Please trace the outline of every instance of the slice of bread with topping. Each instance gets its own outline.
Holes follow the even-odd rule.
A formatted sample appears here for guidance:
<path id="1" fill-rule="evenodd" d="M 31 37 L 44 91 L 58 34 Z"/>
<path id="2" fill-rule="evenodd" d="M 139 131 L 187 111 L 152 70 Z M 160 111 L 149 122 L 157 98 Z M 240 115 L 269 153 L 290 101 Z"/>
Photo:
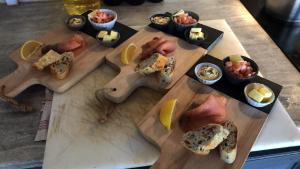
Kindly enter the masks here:
<path id="1" fill-rule="evenodd" d="M 221 125 L 217 124 L 210 124 L 206 126 L 205 126 L 193 131 L 190 131 L 184 134 L 182 143 L 184 147 L 193 152 L 200 155 L 205 155 L 209 154 L 210 150 L 215 149 L 220 143 L 226 139 L 229 134 L 229 131 Z"/>
<path id="2" fill-rule="evenodd" d="M 168 57 L 168 60 L 163 70 L 161 70 L 159 78 L 160 87 L 163 88 L 167 87 L 172 81 L 172 79 L 173 73 L 175 68 L 176 60 L 173 56 L 169 56 L 171 57 Z"/>
<path id="3" fill-rule="evenodd" d="M 168 61 L 168 58 L 158 53 L 154 53 L 152 56 L 140 62 L 137 66 L 136 71 L 144 75 L 146 75 L 159 71 L 163 70 Z"/>
<path id="4" fill-rule="evenodd" d="M 219 150 L 221 159 L 225 162 L 229 164 L 233 163 L 235 161 L 237 154 L 237 135 L 238 133 L 237 128 L 233 122 L 231 121 L 226 121 L 223 125 L 223 127 L 230 131 L 230 133 L 226 139 L 219 145 Z"/>
<path id="5" fill-rule="evenodd" d="M 54 76 L 55 78 L 60 79 L 60 80 L 65 78 L 69 73 L 71 68 L 74 56 L 73 52 L 66 52 L 62 54 L 62 58 L 54 63 L 50 65 L 50 71 Z"/>
<path id="6" fill-rule="evenodd" d="M 37 68 L 38 70 L 42 70 L 46 67 L 61 59 L 62 57 L 61 55 L 53 50 L 48 51 L 45 55 L 44 55 L 40 58 L 39 58 L 37 62 L 33 63 L 33 67 Z"/>

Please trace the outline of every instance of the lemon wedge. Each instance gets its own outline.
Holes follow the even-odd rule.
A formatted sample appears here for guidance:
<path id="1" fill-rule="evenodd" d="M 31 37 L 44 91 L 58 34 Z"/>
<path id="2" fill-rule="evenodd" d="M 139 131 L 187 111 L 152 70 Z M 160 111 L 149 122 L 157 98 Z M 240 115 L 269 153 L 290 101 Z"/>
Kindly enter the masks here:
<path id="1" fill-rule="evenodd" d="M 130 43 L 130 44 L 126 46 L 122 49 L 121 58 L 121 63 L 125 65 L 129 64 L 129 63 L 136 51 L 137 47 L 134 43 Z"/>
<path id="2" fill-rule="evenodd" d="M 161 124 L 169 130 L 171 129 L 172 117 L 175 110 L 176 102 L 177 104 L 177 99 L 172 99 L 168 100 L 163 104 L 161 109 L 160 112 L 160 120 Z"/>
<path id="3" fill-rule="evenodd" d="M 28 40 L 30 41 L 26 41 L 22 46 L 20 52 L 21 59 L 26 60 L 30 59 L 39 49 L 42 45 L 42 43 L 38 41 L 32 40 Z"/>

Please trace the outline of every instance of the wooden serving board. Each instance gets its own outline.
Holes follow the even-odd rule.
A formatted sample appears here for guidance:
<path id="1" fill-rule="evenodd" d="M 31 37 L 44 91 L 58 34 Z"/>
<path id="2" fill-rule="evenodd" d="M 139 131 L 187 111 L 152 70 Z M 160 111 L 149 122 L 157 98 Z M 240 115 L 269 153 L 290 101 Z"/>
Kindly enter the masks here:
<path id="1" fill-rule="evenodd" d="M 108 54 L 106 58 L 108 63 L 121 72 L 103 88 L 108 89 L 104 91 L 105 97 L 114 102 L 119 103 L 124 101 L 136 88 L 144 86 L 154 89 L 160 89 L 158 79 L 156 74 L 145 76 L 135 71 L 136 66 L 140 61 L 139 56 L 142 50 L 141 46 L 153 39 L 155 37 L 162 37 L 168 40 L 175 41 L 178 48 L 172 54 L 176 59 L 176 64 L 173 76 L 173 80 L 171 84 L 164 89 L 168 89 L 172 87 L 177 81 L 181 77 L 188 71 L 199 58 L 206 54 L 206 50 L 190 44 L 176 37 L 166 34 L 162 32 L 149 27 L 146 27 L 140 31 L 132 37 L 126 41 L 112 52 Z M 135 43 L 137 47 L 137 51 L 135 55 L 132 59 L 132 62 L 128 65 L 123 65 L 120 61 L 120 57 L 123 47 L 131 43 Z M 100 94 L 102 90 L 97 93 Z"/>
<path id="2" fill-rule="evenodd" d="M 234 168 L 238 169 L 242 167 L 262 127 L 267 116 L 266 114 L 245 104 L 240 102 L 214 90 L 211 88 L 187 76 L 183 76 L 176 84 L 160 101 L 144 118 L 137 126 L 145 138 L 160 148 L 161 154 L 159 158 L 151 168 L 154 169 L 191 169 L 200 168 L 211 169 Z M 178 124 L 179 118 L 183 112 L 189 108 L 193 102 L 201 104 L 205 100 L 208 95 L 212 93 L 225 96 L 228 100 L 227 109 L 227 119 L 233 121 L 236 125 L 238 129 L 238 142 L 237 157 L 234 163 L 231 165 L 225 163 L 220 159 L 218 151 L 216 150 L 211 151 L 209 155 L 205 156 L 199 156 L 185 149 L 181 144 L 182 135 L 184 134 Z M 178 100 L 175 113 L 173 116 L 172 129 L 170 132 L 162 126 L 159 120 L 159 112 L 162 104 L 167 100 L 172 98 L 177 98 Z"/>
<path id="3" fill-rule="evenodd" d="M 83 36 L 87 43 L 86 47 L 79 49 L 75 51 L 75 58 L 71 70 L 69 74 L 66 78 L 62 80 L 58 80 L 53 77 L 47 70 L 39 71 L 32 67 L 32 62 L 22 60 L 20 57 L 20 48 L 14 51 L 9 57 L 17 64 L 17 69 L 13 72 L 0 80 L 0 86 L 5 85 L 5 95 L 12 97 L 16 96 L 28 87 L 35 84 L 40 84 L 58 93 L 63 92 L 67 90 L 75 84 L 86 75 L 96 68 L 103 61 L 106 54 L 113 50 L 112 48 L 108 48 L 100 46 L 94 38 L 83 33 L 79 33 Z M 36 39 L 37 40 L 42 42 L 45 44 L 52 44 L 64 41 L 71 37 L 75 32 L 71 31 L 64 27 L 62 27 L 51 32 L 41 37 Z"/>

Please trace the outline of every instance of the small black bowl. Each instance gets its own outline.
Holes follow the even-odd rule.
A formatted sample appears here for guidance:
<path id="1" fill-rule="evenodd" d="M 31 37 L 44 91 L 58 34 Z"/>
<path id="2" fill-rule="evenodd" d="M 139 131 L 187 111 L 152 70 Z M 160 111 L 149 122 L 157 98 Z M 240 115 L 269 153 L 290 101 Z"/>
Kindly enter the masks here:
<path id="1" fill-rule="evenodd" d="M 170 16 L 169 16 L 165 14 L 154 14 L 156 15 L 152 15 L 149 19 L 151 23 L 153 26 L 154 27 L 158 29 L 167 29 L 167 28 L 169 25 L 171 21 L 171 20 Z M 158 24 L 153 21 L 153 18 L 158 16 L 167 17 L 169 18 L 169 19 L 168 23 L 164 24 Z"/>
<path id="2" fill-rule="evenodd" d="M 250 80 L 256 77 L 259 71 L 259 67 L 258 66 L 254 61 L 247 57 L 243 56 L 240 57 L 242 57 L 244 61 L 250 62 L 251 67 L 252 65 L 253 70 L 255 73 L 255 74 L 249 77 L 244 78 L 240 77 L 237 76 L 228 71 L 226 67 L 225 68 L 225 63 L 230 60 L 229 56 L 225 58 L 224 58 L 222 62 L 223 70 L 226 77 L 229 81 L 230 83 L 235 84 L 239 84 Z"/>
<path id="3" fill-rule="evenodd" d="M 208 36 L 207 33 L 202 30 L 204 34 L 204 39 L 196 40 L 191 39 L 189 38 L 190 30 L 193 28 L 187 28 L 184 33 L 184 36 L 186 40 L 187 41 L 192 44 L 198 45 L 199 46 L 205 43 L 205 39 L 206 40 Z M 196 26 L 195 28 L 197 28 Z"/>
<path id="4" fill-rule="evenodd" d="M 187 13 L 195 19 L 196 19 L 197 22 L 193 24 L 180 24 L 174 21 L 174 16 L 172 15 L 171 19 L 175 26 L 175 29 L 178 31 L 182 32 L 186 30 L 188 28 L 190 28 L 197 25 L 199 20 L 199 15 L 194 12 L 190 11 L 185 11 L 185 13 Z"/>
<path id="5" fill-rule="evenodd" d="M 65 22 L 68 28 L 74 31 L 77 31 L 81 29 L 86 23 L 86 18 L 84 16 L 80 15 L 72 15 L 68 17 Z M 75 25 L 71 25 L 70 21 L 73 19 L 76 18 L 81 19 L 82 23 L 81 21 L 81 24 Z"/>
<path id="6" fill-rule="evenodd" d="M 116 43 L 117 45 L 117 43 L 120 39 L 120 32 L 119 32 L 115 30 L 109 30 L 101 29 L 103 30 L 99 30 L 99 31 L 96 35 L 96 37 L 95 37 L 97 41 L 98 41 L 100 45 L 107 47 L 113 47 Z M 98 34 L 102 31 L 109 31 L 107 32 L 113 31 L 118 32 L 118 36 L 117 39 L 116 39 L 111 42 L 104 42 L 102 39 L 98 38 Z"/>

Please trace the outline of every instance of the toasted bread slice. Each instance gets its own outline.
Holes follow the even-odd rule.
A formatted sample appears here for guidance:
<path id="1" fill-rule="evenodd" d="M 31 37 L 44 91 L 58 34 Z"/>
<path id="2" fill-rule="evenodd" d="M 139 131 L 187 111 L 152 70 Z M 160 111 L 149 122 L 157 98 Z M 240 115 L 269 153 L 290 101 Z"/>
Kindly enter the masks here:
<path id="1" fill-rule="evenodd" d="M 136 71 L 144 75 L 146 75 L 159 71 L 163 70 L 168 61 L 168 58 L 158 53 L 154 53 L 152 56 L 144 60 L 139 63 L 136 69 Z"/>
<path id="2" fill-rule="evenodd" d="M 209 154 L 210 150 L 211 150 L 217 147 L 220 143 L 226 139 L 230 132 L 221 125 L 217 124 L 210 124 L 206 126 L 193 131 L 190 131 L 184 134 L 182 143 L 184 147 L 193 152 L 200 155 L 205 155 Z"/>
<path id="3" fill-rule="evenodd" d="M 69 74 L 72 64 L 74 56 L 73 52 L 66 52 L 62 54 L 62 59 L 61 59 L 50 65 L 50 72 L 58 79 L 63 79 Z"/>
<path id="4" fill-rule="evenodd" d="M 238 134 L 237 128 L 233 122 L 231 121 L 226 121 L 223 125 L 223 127 L 230 131 L 230 133 L 226 139 L 219 145 L 219 150 L 221 159 L 225 162 L 229 164 L 233 163 L 235 161 L 237 154 L 237 132 Z"/>
<path id="5" fill-rule="evenodd" d="M 175 68 L 176 60 L 173 56 L 169 56 L 171 57 L 168 57 L 168 60 L 163 70 L 161 70 L 159 78 L 160 87 L 165 88 L 163 87 L 167 87 L 172 81 L 172 79 L 173 73 Z"/>
<path id="6" fill-rule="evenodd" d="M 33 63 L 33 66 L 39 70 L 43 70 L 46 67 L 61 59 L 62 57 L 61 55 L 53 50 L 48 51 L 45 55 L 44 55 L 40 58 L 39 58 L 37 62 Z"/>

